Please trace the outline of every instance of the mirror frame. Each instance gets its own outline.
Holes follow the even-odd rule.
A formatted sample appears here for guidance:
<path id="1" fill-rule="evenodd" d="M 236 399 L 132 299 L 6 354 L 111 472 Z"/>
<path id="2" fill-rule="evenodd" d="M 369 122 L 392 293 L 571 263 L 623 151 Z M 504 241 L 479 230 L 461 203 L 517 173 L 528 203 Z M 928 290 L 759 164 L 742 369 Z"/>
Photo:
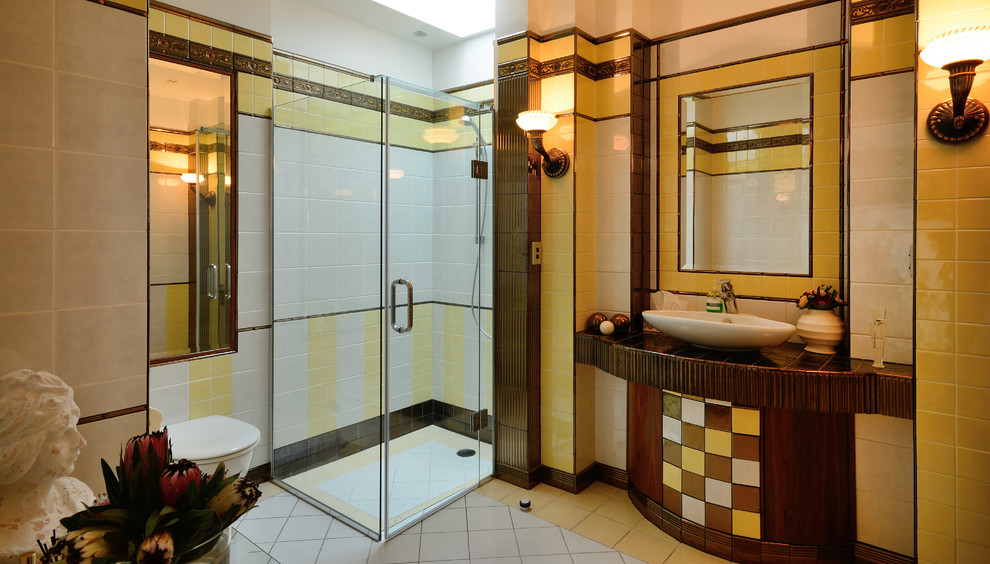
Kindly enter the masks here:
<path id="1" fill-rule="evenodd" d="M 659 167 L 657 188 L 656 275 L 657 288 L 680 293 L 704 295 L 711 289 L 714 271 L 681 271 L 679 262 L 680 190 L 681 155 L 680 142 L 680 97 L 715 90 L 726 89 L 810 75 L 812 83 L 811 187 L 811 255 L 810 274 L 775 274 L 733 273 L 732 279 L 737 295 L 749 298 L 793 300 L 803 292 L 820 284 L 830 284 L 838 287 L 843 276 L 843 206 L 845 186 L 842 152 L 845 145 L 845 86 L 846 70 L 843 60 L 844 50 L 841 44 L 829 44 L 783 54 L 661 78 L 658 85 L 659 123 Z"/>
<path id="2" fill-rule="evenodd" d="M 162 365 L 205 357 L 237 352 L 237 342 L 238 276 L 239 272 L 237 263 L 238 247 L 238 206 L 237 187 L 239 179 L 238 162 L 238 140 L 237 123 L 238 119 L 237 82 L 237 72 L 199 64 L 186 60 L 149 52 L 149 58 L 182 66 L 227 76 L 229 80 L 230 156 L 231 183 L 230 188 L 230 219 L 228 229 L 228 237 L 230 248 L 230 265 L 231 271 L 229 319 L 230 334 L 229 339 L 229 346 L 177 355 L 150 358 L 150 345 L 149 348 L 149 366 Z M 149 270 L 149 298 L 148 302 L 150 322 L 150 267 Z M 148 176 L 152 173 L 149 159 Z M 151 204 L 149 199 L 149 221 L 151 210 Z M 150 104 L 151 89 L 149 85 L 149 106 Z M 150 243 L 150 223 L 149 225 L 149 245 Z M 149 120 L 148 129 L 152 127 Z"/>
<path id="3" fill-rule="evenodd" d="M 678 231 L 678 271 L 717 274 L 773 276 L 795 276 L 808 277 L 812 276 L 813 260 L 812 243 L 814 208 L 812 197 L 813 193 L 813 164 L 810 159 L 812 150 L 811 141 L 814 137 L 813 73 L 798 76 L 791 76 L 779 79 L 770 79 L 745 85 L 713 89 L 691 94 L 679 94 L 678 99 L 678 124 L 679 130 L 678 144 L 682 151 L 687 151 L 686 141 L 690 138 L 686 132 L 679 131 L 684 116 L 682 112 L 686 98 L 702 95 L 724 92 L 756 85 L 767 85 L 794 79 L 807 78 L 809 90 L 808 108 L 810 125 L 808 144 L 809 160 L 806 169 L 808 172 L 808 244 L 807 248 L 808 262 L 808 272 L 765 272 L 738 270 L 723 270 L 707 268 L 688 268 L 684 266 L 683 251 L 683 234 L 680 228 L 680 222 L 683 218 L 680 214 L 684 193 L 683 187 L 679 182 L 678 199 L 679 226 Z M 688 168 L 687 155 L 682 153 L 678 161 L 678 179 L 683 178 L 689 173 L 695 173 L 697 168 Z M 740 129 L 768 125 L 766 124 L 750 124 L 729 129 Z M 777 172 L 777 169 L 771 169 L 762 172 Z M 805 169 L 802 165 L 801 170 Z"/>

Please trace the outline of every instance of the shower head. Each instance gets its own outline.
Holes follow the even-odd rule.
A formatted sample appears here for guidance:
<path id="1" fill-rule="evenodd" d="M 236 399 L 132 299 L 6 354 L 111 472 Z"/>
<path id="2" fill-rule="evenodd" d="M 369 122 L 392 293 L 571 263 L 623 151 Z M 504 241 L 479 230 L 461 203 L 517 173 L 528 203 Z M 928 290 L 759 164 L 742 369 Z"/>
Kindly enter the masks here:
<path id="1" fill-rule="evenodd" d="M 478 139 L 478 144 L 483 147 L 486 145 L 486 144 L 479 127 L 475 122 L 469 115 L 465 114 L 459 118 L 459 121 L 464 124 L 472 127 L 476 134 Z"/>

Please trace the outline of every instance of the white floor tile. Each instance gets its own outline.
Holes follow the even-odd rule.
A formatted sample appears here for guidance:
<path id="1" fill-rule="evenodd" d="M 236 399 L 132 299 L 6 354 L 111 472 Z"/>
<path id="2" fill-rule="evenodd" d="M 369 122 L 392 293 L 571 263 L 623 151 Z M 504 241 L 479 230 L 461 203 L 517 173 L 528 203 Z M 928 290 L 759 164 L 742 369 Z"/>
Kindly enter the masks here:
<path id="1" fill-rule="evenodd" d="M 423 521 L 422 528 L 422 533 L 448 532 L 467 531 L 467 524 L 466 509 L 457 507 L 447 507 Z"/>
<path id="2" fill-rule="evenodd" d="M 614 552 L 570 554 L 574 564 L 624 564 L 621 553 L 613 551 Z"/>
<path id="3" fill-rule="evenodd" d="M 469 531 L 469 547 L 472 560 L 479 558 L 518 556 L 519 554 L 513 529 L 495 530 Z"/>
<path id="4" fill-rule="evenodd" d="M 323 547 L 317 559 L 315 564 L 366 564 L 373 541 L 369 538 L 364 536 L 347 538 L 329 539 L 323 543 Z M 290 564 L 288 561 L 280 564 Z"/>
<path id="5" fill-rule="evenodd" d="M 260 519 L 276 517 L 286 517 L 290 515 L 298 500 L 291 494 L 286 492 L 258 502 L 253 509 L 244 515 L 244 519 Z"/>
<path id="6" fill-rule="evenodd" d="M 513 526 L 510 516 L 508 507 L 500 504 L 498 507 L 471 507 L 467 508 L 468 529 L 472 531 L 495 529 L 511 529 Z"/>
<path id="7" fill-rule="evenodd" d="M 465 559 L 469 557 L 468 540 L 468 535 L 466 531 L 459 532 L 424 533 L 421 537 L 420 556 L 420 562 L 427 562 L 439 560 Z"/>
<path id="8" fill-rule="evenodd" d="M 333 520 L 329 515 L 322 515 L 320 516 L 292 516 L 288 518 L 276 542 L 304 540 L 324 540 Z"/>
<path id="9" fill-rule="evenodd" d="M 538 528 L 555 527 L 558 526 L 533 515 L 532 513 L 520 510 L 516 508 L 512 508 L 509 510 L 514 529 Z"/>
<path id="10" fill-rule="evenodd" d="M 546 529 L 523 529 L 515 531 L 518 548 L 521 556 L 567 554 L 568 549 L 560 532 L 560 528 L 548 528 Z"/>
<path id="11" fill-rule="evenodd" d="M 271 552 L 271 556 L 280 562 L 290 562 L 294 564 L 315 564 L 318 556 L 324 543 L 323 540 L 304 540 L 306 541 L 276 542 L 273 547 Z"/>
<path id="12" fill-rule="evenodd" d="M 384 542 L 374 544 L 369 555 L 368 564 L 391 564 L 414 563 L 419 561 L 420 541 L 421 535 L 417 534 L 407 535 L 403 534 Z"/>
<path id="13" fill-rule="evenodd" d="M 241 521 L 236 530 L 256 544 L 269 543 L 274 543 L 277 539 L 287 519 L 286 517 L 279 517 L 275 518 L 255 519 Z"/>
<path id="14" fill-rule="evenodd" d="M 586 553 L 596 553 L 613 551 L 610 547 L 604 545 L 565 529 L 561 532 L 569 551 L 571 554 Z"/>
<path id="15" fill-rule="evenodd" d="M 548 555 L 526 556 L 522 556 L 522 564 L 572 564 L 572 560 L 569 554 L 557 554 L 553 555 Z"/>

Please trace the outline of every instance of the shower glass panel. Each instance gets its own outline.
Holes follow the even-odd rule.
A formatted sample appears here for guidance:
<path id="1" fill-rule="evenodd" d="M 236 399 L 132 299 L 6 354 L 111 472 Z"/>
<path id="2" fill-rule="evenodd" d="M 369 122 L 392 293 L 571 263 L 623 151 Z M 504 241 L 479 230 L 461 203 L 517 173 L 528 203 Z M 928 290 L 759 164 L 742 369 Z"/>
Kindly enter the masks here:
<path id="1" fill-rule="evenodd" d="M 320 71 L 333 78 L 309 95 L 284 92 L 291 100 L 274 108 L 273 254 L 274 258 L 273 477 L 290 490 L 374 538 L 392 536 L 491 475 L 491 340 L 484 335 L 491 334 L 491 193 L 487 179 L 472 179 L 471 170 L 487 168 L 471 161 L 487 161 L 492 111 L 475 103 L 380 77 L 372 80 L 325 67 Z"/>
<path id="2" fill-rule="evenodd" d="M 197 285 L 197 305 L 195 309 L 196 350 L 212 350 L 230 347 L 230 335 L 232 286 L 231 245 L 228 223 L 231 217 L 230 174 L 230 131 L 222 126 L 204 128 L 196 130 L 196 186 L 199 197 L 195 198 L 196 204 L 196 259 L 198 279 L 204 281 Z"/>

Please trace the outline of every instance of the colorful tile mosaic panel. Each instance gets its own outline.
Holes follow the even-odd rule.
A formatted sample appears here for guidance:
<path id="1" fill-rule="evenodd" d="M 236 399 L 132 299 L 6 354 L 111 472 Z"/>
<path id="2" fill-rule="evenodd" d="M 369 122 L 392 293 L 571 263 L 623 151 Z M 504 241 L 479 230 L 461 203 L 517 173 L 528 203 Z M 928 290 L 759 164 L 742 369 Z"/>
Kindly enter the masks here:
<path id="1" fill-rule="evenodd" d="M 760 539 L 760 514 L 759 409 L 732 407 L 729 403 L 683 395 L 664 390 L 663 395 L 663 455 L 662 477 L 664 486 L 662 503 L 665 508 L 696 524 L 728 534 Z"/>

